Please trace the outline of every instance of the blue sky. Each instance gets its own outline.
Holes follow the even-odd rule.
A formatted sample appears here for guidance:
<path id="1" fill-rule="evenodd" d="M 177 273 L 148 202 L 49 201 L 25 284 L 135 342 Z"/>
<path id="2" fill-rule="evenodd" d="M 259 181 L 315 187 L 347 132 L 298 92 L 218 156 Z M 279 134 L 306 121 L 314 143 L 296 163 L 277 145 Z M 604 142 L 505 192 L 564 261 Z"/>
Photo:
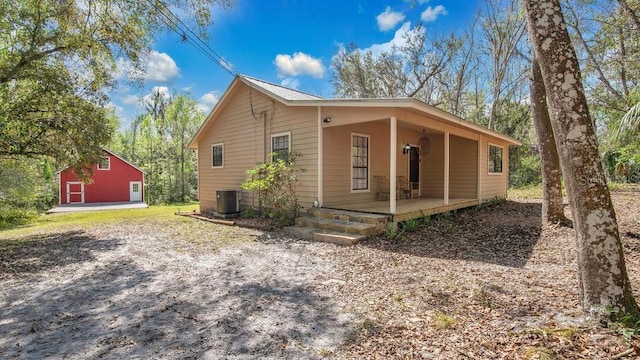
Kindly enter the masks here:
<path id="1" fill-rule="evenodd" d="M 209 27 L 208 44 L 240 73 L 326 97 L 332 97 L 331 60 L 341 46 L 355 43 L 360 49 L 383 50 L 401 42 L 402 34 L 421 21 L 431 31 L 442 33 L 461 30 L 470 25 L 473 17 L 483 3 L 479 0 L 389 0 L 385 1 L 369 0 L 354 1 L 350 0 L 237 0 L 235 6 L 228 10 L 214 9 L 214 24 Z M 202 111 L 207 112 L 213 107 L 233 79 L 232 75 L 220 68 L 187 42 L 182 42 L 177 34 L 168 31 L 158 35 L 148 59 L 143 87 L 136 87 L 123 81 L 111 95 L 111 101 L 121 122 L 121 127 L 125 127 L 138 115 L 145 112 L 139 105 L 140 99 L 156 87 L 168 93 L 189 91 L 199 102 Z"/>

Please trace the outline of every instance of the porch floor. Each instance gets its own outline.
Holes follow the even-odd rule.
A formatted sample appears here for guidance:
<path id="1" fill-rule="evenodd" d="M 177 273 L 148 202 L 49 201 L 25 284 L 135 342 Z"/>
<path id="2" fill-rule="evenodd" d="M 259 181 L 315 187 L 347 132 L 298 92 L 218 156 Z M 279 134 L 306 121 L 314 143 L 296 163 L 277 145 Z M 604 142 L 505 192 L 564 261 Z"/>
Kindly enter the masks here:
<path id="1" fill-rule="evenodd" d="M 396 214 L 390 214 L 389 209 L 389 201 L 367 201 L 354 203 L 344 204 L 325 205 L 324 207 L 330 209 L 336 209 L 380 214 L 391 215 L 391 222 L 398 222 L 430 215 L 447 212 L 453 210 L 474 206 L 479 203 L 478 199 L 464 198 L 449 198 L 449 204 L 445 204 L 443 198 L 430 198 L 423 197 L 403 200 L 397 200 L 396 207 Z"/>

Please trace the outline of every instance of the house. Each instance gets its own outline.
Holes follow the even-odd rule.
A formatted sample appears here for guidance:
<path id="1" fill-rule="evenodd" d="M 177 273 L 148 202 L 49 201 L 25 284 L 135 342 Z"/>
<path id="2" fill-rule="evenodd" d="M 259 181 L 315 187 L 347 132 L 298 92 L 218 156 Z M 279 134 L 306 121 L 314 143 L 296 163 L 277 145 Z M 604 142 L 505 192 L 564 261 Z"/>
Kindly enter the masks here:
<path id="1" fill-rule="evenodd" d="M 103 156 L 100 162 L 92 166 L 93 175 L 90 176 L 91 182 L 87 184 L 78 178 L 70 166 L 57 172 L 59 184 L 59 204 L 103 203 L 112 202 L 141 202 L 144 198 L 144 172 L 140 169 L 108 150 L 103 148 Z"/>
<path id="2" fill-rule="evenodd" d="M 246 170 L 262 162 L 270 161 L 270 153 L 280 151 L 295 151 L 302 155 L 297 164 L 304 169 L 297 192 L 301 206 L 385 215 L 393 223 L 426 215 L 472 206 L 496 197 L 506 198 L 508 182 L 508 150 L 510 145 L 520 145 L 519 141 L 464 120 L 412 98 L 374 99 L 326 99 L 239 74 L 231 84 L 195 135 L 189 147 L 198 151 L 199 194 L 201 211 L 216 211 L 216 189 L 239 189 L 246 176 Z M 241 207 L 258 205 L 255 194 L 242 192 Z"/>

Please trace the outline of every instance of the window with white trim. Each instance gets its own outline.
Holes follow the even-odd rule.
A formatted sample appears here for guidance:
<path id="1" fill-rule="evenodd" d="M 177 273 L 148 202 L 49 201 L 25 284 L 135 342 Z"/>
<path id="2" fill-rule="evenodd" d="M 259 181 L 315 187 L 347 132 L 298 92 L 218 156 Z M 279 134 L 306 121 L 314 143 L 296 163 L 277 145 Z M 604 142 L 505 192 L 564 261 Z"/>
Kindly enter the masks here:
<path id="1" fill-rule="evenodd" d="M 351 191 L 365 191 L 369 189 L 369 135 L 352 134 L 352 149 L 351 153 L 352 161 L 352 169 L 351 173 L 352 181 Z"/>
<path id="2" fill-rule="evenodd" d="M 495 145 L 489 144 L 488 169 L 489 174 L 502 174 L 503 170 L 503 148 L 499 146 Z"/>
<path id="3" fill-rule="evenodd" d="M 279 160 L 289 161 L 291 138 L 291 132 L 286 133 L 282 133 L 276 134 L 271 135 L 271 144 L 272 162 Z"/>
<path id="4" fill-rule="evenodd" d="M 101 170 L 109 170 L 110 168 L 110 157 L 102 157 L 99 163 L 98 164 L 98 169 Z"/>
<path id="5" fill-rule="evenodd" d="M 212 168 L 222 168 L 224 165 L 224 145 L 223 143 L 219 143 L 217 144 L 213 144 L 212 147 Z"/>

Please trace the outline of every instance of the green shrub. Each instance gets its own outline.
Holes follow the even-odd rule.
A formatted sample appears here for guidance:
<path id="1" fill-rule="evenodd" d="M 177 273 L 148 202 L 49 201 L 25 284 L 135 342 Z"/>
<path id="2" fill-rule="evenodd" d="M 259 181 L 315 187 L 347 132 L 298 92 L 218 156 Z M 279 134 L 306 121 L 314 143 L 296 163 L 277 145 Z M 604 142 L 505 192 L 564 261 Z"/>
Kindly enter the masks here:
<path id="1" fill-rule="evenodd" d="M 0 229 L 14 227 L 27 224 L 38 216 L 38 212 L 32 209 L 16 207 L 5 203 L 6 204 L 0 204 Z"/>
<path id="2" fill-rule="evenodd" d="M 395 241 L 401 241 L 404 235 L 404 231 L 400 230 L 396 228 L 390 227 L 391 228 L 387 228 L 385 232 L 385 236 L 390 240 Z"/>
<path id="3" fill-rule="evenodd" d="M 298 183 L 299 174 L 305 170 L 296 167 L 296 163 L 300 155 L 292 151 L 287 157 L 279 157 L 272 162 L 259 164 L 256 168 L 247 171 L 247 179 L 242 185 L 242 189 L 254 191 L 257 193 L 266 216 L 274 220 L 281 226 L 291 225 L 295 222 L 295 218 L 299 216 L 300 208 L 297 197 L 296 190 Z"/>
<path id="4" fill-rule="evenodd" d="M 417 219 L 409 219 L 401 223 L 403 231 L 412 232 L 416 231 L 419 227 L 421 222 Z"/>
<path id="5" fill-rule="evenodd" d="M 602 158 L 603 166 L 608 177 L 613 180 L 619 182 L 623 182 L 640 183 L 640 144 L 630 144 L 614 150 L 609 150 L 604 153 Z"/>
<path id="6" fill-rule="evenodd" d="M 513 167 L 509 177 L 509 186 L 512 188 L 524 188 L 541 184 L 542 179 L 541 176 L 541 165 L 539 155 L 528 155 L 520 158 L 518 165 Z"/>

